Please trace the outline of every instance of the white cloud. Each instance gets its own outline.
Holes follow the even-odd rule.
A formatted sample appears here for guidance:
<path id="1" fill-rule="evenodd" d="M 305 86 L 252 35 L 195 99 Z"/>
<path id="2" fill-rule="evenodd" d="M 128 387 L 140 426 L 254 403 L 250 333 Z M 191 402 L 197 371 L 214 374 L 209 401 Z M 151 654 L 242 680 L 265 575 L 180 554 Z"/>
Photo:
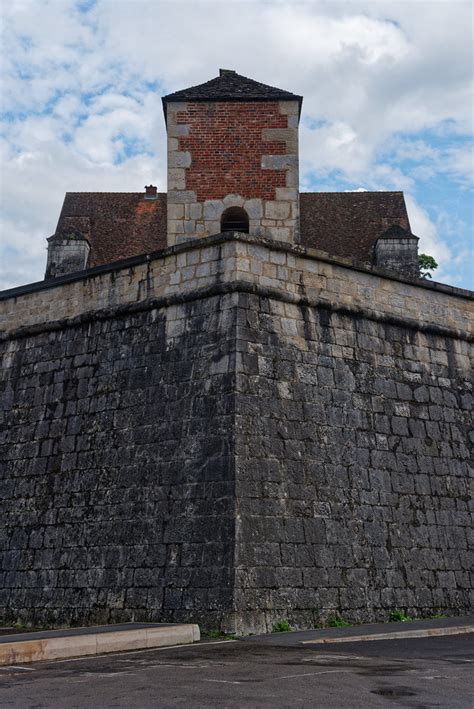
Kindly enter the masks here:
<path id="1" fill-rule="evenodd" d="M 466 184 L 471 184 L 474 180 L 474 158 L 472 144 L 468 144 L 460 147 L 453 147 L 448 149 L 447 154 L 447 161 L 448 169 L 457 177 Z"/>
<path id="2" fill-rule="evenodd" d="M 452 258 L 452 253 L 447 243 L 441 239 L 436 226 L 432 221 L 426 211 L 419 205 L 414 197 L 406 192 L 405 197 L 411 227 L 414 234 L 420 237 L 419 246 L 419 253 L 423 253 L 428 254 L 434 257 L 440 268 L 436 273 L 436 278 L 441 280 L 445 277 L 447 264 L 449 264 Z"/>
<path id="3" fill-rule="evenodd" d="M 341 120 L 312 129 L 307 127 L 303 124 L 300 130 L 300 140 L 301 144 L 300 153 L 302 173 L 315 169 L 321 172 L 333 170 L 340 170 L 353 176 L 363 174 L 367 169 L 371 161 L 371 151 L 369 146 L 359 139 L 353 127 Z"/>
<path id="4" fill-rule="evenodd" d="M 409 50 L 409 45 L 403 33 L 391 22 L 381 18 L 374 19 L 358 13 L 341 16 L 331 16 L 309 11 L 307 6 L 284 7 L 279 13 L 272 11 L 268 13 L 270 35 L 278 39 L 284 35 L 288 52 L 291 56 L 318 65 L 330 65 L 335 59 L 342 60 L 350 59 L 370 65 L 381 61 L 394 60 L 404 56 Z"/>

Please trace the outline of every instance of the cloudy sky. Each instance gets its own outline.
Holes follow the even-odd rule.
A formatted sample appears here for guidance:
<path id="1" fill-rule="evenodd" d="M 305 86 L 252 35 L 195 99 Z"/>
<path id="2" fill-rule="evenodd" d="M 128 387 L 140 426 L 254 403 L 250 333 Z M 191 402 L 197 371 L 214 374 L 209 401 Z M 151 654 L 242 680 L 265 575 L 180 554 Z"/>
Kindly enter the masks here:
<path id="1" fill-rule="evenodd" d="M 435 280 L 472 288 L 472 142 L 473 120 L 471 104 L 472 58 L 472 3 L 438 0 L 324 2 L 258 1 L 62 0 L 11 0 L 2 3 L 1 156 L 0 289 L 41 279 L 44 273 L 47 237 L 54 232 L 65 191 L 138 191 L 151 182 L 165 191 L 165 132 L 160 98 L 163 94 L 208 80 L 223 67 L 304 96 L 301 132 L 301 189 L 309 191 L 378 190 L 404 190 L 413 232 L 421 237 L 421 250 L 434 256 L 440 264 Z"/>

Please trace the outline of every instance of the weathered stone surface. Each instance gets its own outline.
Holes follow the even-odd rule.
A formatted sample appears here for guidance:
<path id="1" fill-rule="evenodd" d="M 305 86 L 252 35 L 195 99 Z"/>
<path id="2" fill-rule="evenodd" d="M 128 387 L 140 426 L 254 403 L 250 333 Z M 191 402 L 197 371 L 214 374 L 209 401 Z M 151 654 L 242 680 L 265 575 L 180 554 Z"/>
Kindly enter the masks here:
<path id="1" fill-rule="evenodd" d="M 168 168 L 188 168 L 191 164 L 191 153 L 184 151 L 170 151 L 168 159 Z"/>
<path id="2" fill-rule="evenodd" d="M 215 220 L 220 218 L 224 209 L 224 205 L 223 201 L 219 200 L 207 200 L 204 204 L 204 218 L 207 220 Z"/>
<path id="3" fill-rule="evenodd" d="M 229 194 L 224 197 L 223 202 L 223 203 L 226 208 L 228 207 L 235 206 L 242 207 L 244 203 L 244 198 L 239 195 L 233 194 Z"/>
<path id="4" fill-rule="evenodd" d="M 1 617 L 41 623 L 84 623 L 145 618 L 185 618 L 200 610 L 215 626 L 232 605 L 233 511 L 233 377 L 228 365 L 234 348 L 232 295 L 159 311 L 155 310 L 64 330 L 52 337 L 47 333 L 3 345 L 8 350 L 1 376 L 3 426 L 1 459 L 7 463 L 1 482 L 2 501 L 6 506 L 0 545 Z"/>
<path id="5" fill-rule="evenodd" d="M 252 220 L 261 220 L 263 212 L 262 204 L 262 200 L 258 199 L 249 199 L 244 203 L 244 207 L 251 221 Z"/>
<path id="6" fill-rule="evenodd" d="M 291 155 L 266 155 L 262 156 L 262 169 L 277 170 L 288 169 L 286 168 L 296 167 L 298 163 L 297 155 Z"/>
<path id="7" fill-rule="evenodd" d="M 202 217 L 202 213 L 203 209 L 201 204 L 198 203 L 189 205 L 189 217 L 191 220 L 195 220 L 203 218 Z"/>
<path id="8" fill-rule="evenodd" d="M 181 191 L 186 189 L 185 171 L 184 168 L 175 167 L 168 169 L 168 190 L 171 191 L 181 190 Z"/>
<path id="9" fill-rule="evenodd" d="M 173 137 L 180 138 L 188 135 L 189 131 L 189 126 L 182 124 L 169 124 L 167 131 L 169 137 Z M 172 149 L 177 149 L 173 146 L 176 144 L 172 144 Z"/>
<path id="10" fill-rule="evenodd" d="M 168 220 L 181 220 L 184 218 L 185 210 L 185 204 L 178 204 L 170 203 L 167 207 L 167 214 Z"/>
<path id="11" fill-rule="evenodd" d="M 178 190 L 180 189 L 172 190 L 168 189 L 168 204 L 179 204 L 192 203 L 196 202 L 196 195 L 193 191 L 185 190 Z"/>
<path id="12" fill-rule="evenodd" d="M 290 215 L 290 203 L 282 201 L 267 201 L 265 204 L 265 217 L 271 219 L 287 219 Z"/>
<path id="13" fill-rule="evenodd" d="M 300 108 L 298 102 L 294 101 L 281 101 L 279 103 L 280 113 L 291 116 L 294 115 L 298 116 Z"/>
<path id="14" fill-rule="evenodd" d="M 297 188 L 279 187 L 275 188 L 275 194 L 276 200 L 288 201 L 292 203 L 292 207 L 298 200 Z"/>
<path id="15" fill-rule="evenodd" d="M 377 240 L 375 247 L 375 262 L 377 266 L 395 271 L 406 276 L 419 277 L 420 269 L 418 259 L 418 238 L 382 238 Z"/>
<path id="16" fill-rule="evenodd" d="M 419 350 L 427 345 L 425 337 L 410 330 L 306 307 L 274 307 L 274 302 L 242 294 L 238 302 L 245 313 L 236 403 L 238 417 L 236 479 L 239 510 L 236 532 L 238 560 L 237 608 L 250 609 L 242 629 L 269 629 L 277 618 L 286 617 L 296 625 L 307 625 L 306 612 L 316 622 L 334 609 L 355 620 L 386 619 L 391 608 L 403 608 L 417 616 L 443 609 L 458 613 L 471 607 L 472 599 L 455 575 L 464 569 L 463 551 L 471 522 L 468 507 L 469 410 L 457 404 L 470 388 L 469 373 L 456 356 L 441 367 L 420 363 Z M 437 395 L 441 407 L 431 413 L 413 395 L 422 385 Z M 454 349 L 449 338 L 429 337 L 430 360 Z M 397 407 L 406 407 L 409 418 L 397 415 Z M 246 355 L 257 355 L 256 364 L 247 364 Z M 441 427 L 430 437 L 426 426 L 437 426 Z M 302 585 L 295 581 L 294 573 L 302 573 Z"/>
<path id="17" fill-rule="evenodd" d="M 413 614 L 468 612 L 472 602 L 467 575 L 471 567 L 468 534 L 472 525 L 468 484 L 469 430 L 472 402 L 468 333 L 470 303 L 465 293 L 444 292 L 442 287 L 409 283 L 261 241 L 231 237 L 168 250 L 159 258 L 5 298 L 0 303 L 4 334 L 1 342 L 0 415 L 2 530 L 0 537 L 0 613 L 3 620 L 42 623 L 92 623 L 125 620 L 198 620 L 208 627 L 252 631 L 269 628 L 276 619 L 286 616 L 293 625 L 308 626 L 335 609 L 353 620 L 387 619 L 389 611 L 399 607 Z"/>
<path id="18" fill-rule="evenodd" d="M 70 230 L 62 233 L 56 234 L 48 239 L 48 251 L 47 264 L 45 278 L 55 278 L 63 275 L 80 271 L 86 268 L 90 250 L 90 247 L 86 237 L 81 233 L 74 230 Z"/>

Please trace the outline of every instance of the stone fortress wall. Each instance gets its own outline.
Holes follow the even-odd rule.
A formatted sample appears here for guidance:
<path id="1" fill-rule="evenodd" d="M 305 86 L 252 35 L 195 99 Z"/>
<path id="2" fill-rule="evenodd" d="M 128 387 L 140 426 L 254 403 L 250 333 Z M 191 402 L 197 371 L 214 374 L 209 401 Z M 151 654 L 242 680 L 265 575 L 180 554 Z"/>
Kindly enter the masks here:
<path id="1" fill-rule="evenodd" d="M 472 605 L 468 537 L 471 526 L 468 468 L 471 395 L 472 294 L 451 287 L 408 280 L 287 244 L 229 234 L 175 246 L 156 254 L 3 293 L 1 300 L 2 490 L 4 528 L 0 540 L 0 614 L 7 621 L 91 623 L 130 619 L 177 620 L 192 618 L 208 626 L 248 633 L 269 628 L 279 617 L 305 628 L 335 610 L 355 620 L 383 619 L 396 607 L 418 614 L 466 612 Z"/>

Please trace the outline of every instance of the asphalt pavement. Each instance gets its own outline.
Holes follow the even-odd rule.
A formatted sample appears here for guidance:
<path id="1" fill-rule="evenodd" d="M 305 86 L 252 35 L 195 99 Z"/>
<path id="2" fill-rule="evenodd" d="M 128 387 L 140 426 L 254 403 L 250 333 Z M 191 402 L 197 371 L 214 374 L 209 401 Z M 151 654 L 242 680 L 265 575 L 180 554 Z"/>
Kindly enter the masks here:
<path id="1" fill-rule="evenodd" d="M 474 705 L 473 682 L 474 643 L 471 635 L 314 645 L 301 644 L 295 632 L 285 645 L 279 635 L 269 639 L 249 638 L 236 641 L 206 641 L 189 646 L 137 651 L 0 668 L 0 706 L 27 709 L 124 708 L 179 707 L 232 709 L 246 707 L 305 707 L 369 709 L 373 707 L 412 707 L 417 709 L 436 707 L 471 709 Z"/>

